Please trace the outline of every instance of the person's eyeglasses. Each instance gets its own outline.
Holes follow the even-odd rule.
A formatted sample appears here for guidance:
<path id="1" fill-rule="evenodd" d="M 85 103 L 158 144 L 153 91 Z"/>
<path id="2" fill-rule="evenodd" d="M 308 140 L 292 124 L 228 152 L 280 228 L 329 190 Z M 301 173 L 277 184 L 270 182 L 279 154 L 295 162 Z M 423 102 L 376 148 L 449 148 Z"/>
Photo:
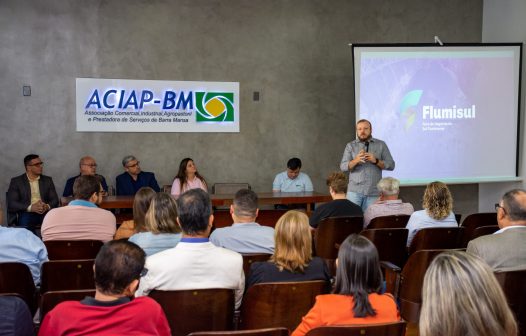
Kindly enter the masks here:
<path id="1" fill-rule="evenodd" d="M 499 211 L 498 210 L 500 207 L 506 214 L 506 209 L 498 203 L 496 203 L 495 206 L 495 211 Z"/>
<path id="2" fill-rule="evenodd" d="M 96 168 L 97 166 L 97 164 L 82 164 L 83 166 L 87 166 L 92 168 Z"/>
<path id="3" fill-rule="evenodd" d="M 130 165 L 127 166 L 127 168 L 133 168 L 139 166 L 140 162 L 141 161 L 137 161 L 137 163 Z"/>
<path id="4" fill-rule="evenodd" d="M 38 163 L 29 164 L 29 166 L 40 166 L 44 165 L 44 162 L 36 162 Z"/>
<path id="5" fill-rule="evenodd" d="M 143 268 L 143 269 L 140 274 L 140 277 L 144 277 L 148 272 L 148 269 L 147 268 Z"/>

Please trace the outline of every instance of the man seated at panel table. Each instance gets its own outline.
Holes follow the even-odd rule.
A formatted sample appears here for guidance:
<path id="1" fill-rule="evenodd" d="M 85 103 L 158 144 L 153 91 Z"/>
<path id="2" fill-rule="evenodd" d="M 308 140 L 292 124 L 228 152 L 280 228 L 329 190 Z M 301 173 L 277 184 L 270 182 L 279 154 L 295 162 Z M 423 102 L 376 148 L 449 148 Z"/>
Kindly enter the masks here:
<path id="1" fill-rule="evenodd" d="M 235 293 L 235 307 L 240 308 L 245 282 L 242 257 L 239 253 L 213 245 L 208 238 L 213 222 L 212 208 L 209 195 L 201 189 L 191 189 L 180 196 L 177 201 L 178 212 L 177 221 L 182 230 L 182 238 L 176 246 L 147 257 L 146 267 L 149 271 L 141 280 L 136 296 L 146 295 L 152 290 L 180 290 L 222 288 L 233 289 Z"/>
<path id="2" fill-rule="evenodd" d="M 276 175 L 273 184 L 272 190 L 275 192 L 305 192 L 303 191 L 312 192 L 314 187 L 310 178 L 307 174 L 300 172 L 302 165 L 302 161 L 298 158 L 290 158 L 287 163 L 287 170 Z"/>
<path id="3" fill-rule="evenodd" d="M 320 221 L 326 218 L 331 217 L 354 216 L 362 216 L 363 214 L 361 207 L 346 199 L 346 195 L 348 186 L 348 180 L 346 176 L 343 172 L 332 172 L 327 178 L 326 183 L 329 188 L 329 192 L 333 200 L 318 207 L 316 209 L 311 216 L 309 220 L 309 223 L 312 228 L 317 228 Z"/>
<path id="4" fill-rule="evenodd" d="M 128 155 L 123 158 L 122 163 L 125 172 L 116 177 L 116 195 L 129 195 L 133 196 L 141 187 L 151 187 L 155 192 L 160 192 L 160 188 L 153 172 L 143 172 L 140 167 L 140 162 L 132 155 Z"/>
<path id="5" fill-rule="evenodd" d="M 16 213 L 18 217 L 18 221 L 17 225 L 27 229 L 34 233 L 37 226 L 41 224 L 45 214 L 49 210 L 58 206 L 59 202 L 58 198 L 52 178 L 42 174 L 44 163 L 37 154 L 29 154 L 24 159 L 25 173 L 19 176 L 12 178 L 8 188 L 7 197 L 8 211 L 12 213 Z M 11 225 L 15 223 L 7 223 Z"/>
<path id="6" fill-rule="evenodd" d="M 135 244 L 124 240 L 116 240 L 105 244 L 97 254 L 94 267 L 96 292 L 94 297 L 87 297 L 80 301 L 68 301 L 60 303 L 46 315 L 40 328 L 39 335 L 170 335 L 170 328 L 165 315 L 160 305 L 149 297 L 133 298 L 135 292 L 138 286 L 140 277 L 148 270 L 144 268 L 145 260 L 145 252 Z"/>
<path id="7" fill-rule="evenodd" d="M 234 222 L 232 226 L 221 228 L 214 230 L 209 239 L 214 245 L 222 247 L 241 253 L 261 253 L 274 254 L 274 229 L 270 227 L 261 225 L 255 222 L 259 212 L 258 205 L 258 197 L 256 193 L 248 189 L 241 189 L 236 193 L 232 204 L 230 208 L 230 213 Z"/>
<path id="8" fill-rule="evenodd" d="M 382 178 L 378 183 L 377 187 L 379 194 L 377 201 L 368 207 L 364 214 L 364 229 L 368 226 L 372 219 L 377 217 L 395 215 L 411 215 L 414 211 L 413 206 L 409 203 L 403 203 L 401 199 L 398 199 L 400 182 L 396 179 L 391 177 Z"/>
<path id="9" fill-rule="evenodd" d="M 69 178 L 66 183 L 63 193 L 63 197 L 69 197 L 73 195 L 73 185 L 75 181 L 79 176 L 84 175 L 90 175 L 97 176 L 100 180 L 103 189 L 106 193 L 108 191 L 108 187 L 105 179 L 102 175 L 96 174 L 97 164 L 94 158 L 89 156 L 85 156 L 80 159 L 79 165 L 80 171 L 79 175 Z"/>
<path id="10" fill-rule="evenodd" d="M 116 217 L 109 211 L 98 208 L 97 204 L 101 204 L 103 190 L 97 177 L 89 175 L 85 175 L 77 178 L 73 187 L 74 199 L 66 206 L 54 209 L 48 212 L 44 219 L 42 226 L 42 237 L 44 241 L 51 240 L 99 240 L 105 242 L 113 239 L 116 228 Z"/>

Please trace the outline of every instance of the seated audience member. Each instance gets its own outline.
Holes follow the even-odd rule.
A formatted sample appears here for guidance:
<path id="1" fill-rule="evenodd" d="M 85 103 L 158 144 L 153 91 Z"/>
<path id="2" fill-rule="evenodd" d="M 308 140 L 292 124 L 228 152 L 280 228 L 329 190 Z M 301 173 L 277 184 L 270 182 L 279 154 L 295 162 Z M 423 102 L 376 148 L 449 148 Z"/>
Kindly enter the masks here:
<path id="1" fill-rule="evenodd" d="M 92 335 L 170 335 L 170 328 L 164 313 L 159 304 L 149 297 L 132 298 L 138 286 L 141 275 L 148 271 L 144 268 L 145 260 L 145 254 L 138 246 L 125 240 L 117 240 L 106 243 L 99 252 L 96 258 L 94 268 L 96 292 L 94 298 L 87 297 L 81 301 L 67 301 L 59 304 L 46 315 L 40 329 L 39 335 L 71 335 L 75 334 Z"/>
<path id="2" fill-rule="evenodd" d="M 129 241 L 134 242 L 144 250 L 147 256 L 150 256 L 166 249 L 175 247 L 181 239 L 181 230 L 177 222 L 177 208 L 175 199 L 170 195 L 166 193 L 158 193 L 153 198 L 149 208 L 145 216 L 146 231 L 137 233 L 130 237 Z"/>
<path id="3" fill-rule="evenodd" d="M 433 260 L 424 277 L 422 293 L 422 305 L 419 324 L 419 335 L 424 336 L 440 335 L 457 336 L 471 335 L 484 336 L 504 335 L 511 336 L 517 335 L 517 326 L 504 294 L 491 269 L 479 258 L 460 251 L 449 251 L 440 254 Z"/>
<path id="4" fill-rule="evenodd" d="M 302 212 L 292 210 L 285 213 L 278 221 L 275 228 L 275 251 L 268 262 L 256 262 L 252 264 L 247 281 L 247 288 L 258 283 L 273 282 L 290 282 L 316 280 L 324 280 L 329 282 L 331 277 L 325 263 L 321 258 L 312 256 L 312 238 L 308 221 L 308 217 Z"/>
<path id="5" fill-rule="evenodd" d="M 210 240 L 214 245 L 226 248 L 241 253 L 265 253 L 272 254 L 274 251 L 274 229 L 267 226 L 262 226 L 255 222 L 258 212 L 258 197 L 255 192 L 247 189 L 241 189 L 236 193 L 232 204 L 230 208 L 230 213 L 234 222 L 232 226 L 216 229 L 211 233 Z"/>
<path id="6" fill-rule="evenodd" d="M 206 181 L 203 176 L 200 175 L 194 162 L 191 158 L 184 158 L 180 163 L 178 172 L 173 182 L 171 190 L 171 194 L 176 197 L 188 190 L 198 188 L 207 191 L 207 185 Z"/>
<path id="7" fill-rule="evenodd" d="M 526 191 L 521 189 L 515 189 L 506 193 L 502 198 L 499 204 L 496 203 L 497 219 L 500 230 L 491 235 L 483 236 L 469 242 L 467 248 L 467 252 L 480 257 L 491 267 L 496 271 L 507 271 L 522 270 L 526 269 Z"/>
<path id="8" fill-rule="evenodd" d="M 332 325 L 373 324 L 396 322 L 400 320 L 396 302 L 390 294 L 380 294 L 383 282 L 377 249 L 367 238 L 356 234 L 353 234 L 346 238 L 340 247 L 338 255 L 336 277 L 333 294 L 317 296 L 315 304 L 302 320 L 300 324 L 291 335 L 296 336 L 304 335 L 310 330 L 319 326 Z"/>
<path id="9" fill-rule="evenodd" d="M 141 171 L 140 162 L 132 155 L 128 155 L 123 158 L 122 163 L 125 172 L 116 177 L 116 195 L 134 195 L 142 187 L 151 187 L 155 192 L 160 192 L 160 188 L 155 177 L 154 173 Z"/>
<path id="10" fill-rule="evenodd" d="M 453 211 L 452 213 L 453 204 L 453 200 L 447 185 L 441 182 L 433 182 L 428 184 L 425 191 L 422 205 L 425 210 L 416 211 L 411 215 L 406 227 L 409 231 L 407 245 L 409 246 L 413 238 L 419 230 L 426 228 L 437 227 L 458 227 Z"/>
<path id="11" fill-rule="evenodd" d="M 110 211 L 98 208 L 97 204 L 102 201 L 102 195 L 103 191 L 98 178 L 90 175 L 83 175 L 76 179 L 73 187 L 74 199 L 66 206 L 54 209 L 48 212 L 44 219 L 42 226 L 42 237 L 44 241 L 51 240 L 99 240 L 105 242 L 113 239 L 116 227 L 116 218 Z"/>
<path id="12" fill-rule="evenodd" d="M 316 208 L 309 219 L 310 227 L 317 228 L 319 222 L 324 219 L 330 217 L 353 216 L 362 216 L 363 214 L 361 207 L 346 199 L 348 180 L 346 176 L 343 172 L 334 172 L 329 175 L 326 181 L 331 196 L 333 200 Z"/>
<path id="13" fill-rule="evenodd" d="M 94 158 L 89 156 L 85 156 L 80 159 L 79 165 L 80 171 L 79 175 L 69 178 L 66 183 L 63 193 L 63 197 L 69 197 L 73 195 L 73 185 L 75 181 L 79 176 L 84 175 L 90 175 L 97 176 L 100 180 L 101 185 L 105 192 L 109 190 L 105 178 L 101 175 L 96 174 L 97 164 Z"/>
<path id="14" fill-rule="evenodd" d="M 147 258 L 146 267 L 149 271 L 141 280 L 137 296 L 146 295 L 153 289 L 164 290 L 180 290 L 218 288 L 235 289 L 235 295 L 236 309 L 240 306 L 244 288 L 243 260 L 240 254 L 214 245 L 208 240 L 213 221 L 212 208 L 209 196 L 206 192 L 200 189 L 191 189 L 180 196 L 177 201 L 177 209 L 178 213 L 177 220 L 183 232 L 181 241 L 173 248 L 165 250 Z"/>
<path id="15" fill-rule="evenodd" d="M 145 220 L 145 216 L 148 209 L 150 205 L 151 201 L 156 194 L 154 190 L 149 187 L 141 187 L 135 195 L 133 205 L 133 220 L 123 221 L 117 230 L 114 239 L 128 238 L 137 233 L 146 231 Z"/>
<path id="16" fill-rule="evenodd" d="M 50 209 L 59 206 L 59 201 L 52 178 L 42 174 L 44 163 L 37 154 L 29 154 L 24 159 L 25 173 L 11 179 L 7 194 L 8 211 L 17 214 L 18 218 L 17 226 L 28 229 L 34 233 L 37 226 L 41 224 L 45 215 Z"/>
<path id="17" fill-rule="evenodd" d="M 409 203 L 403 203 L 401 199 L 398 198 L 399 194 L 399 189 L 400 181 L 391 177 L 381 178 L 377 185 L 377 188 L 379 192 L 379 197 L 377 201 L 368 207 L 364 214 L 364 227 L 367 227 L 373 218 L 384 216 L 397 215 L 411 215 L 414 211 L 413 206 Z"/>
<path id="18" fill-rule="evenodd" d="M 302 161 L 298 158 L 291 158 L 287 163 L 287 170 L 281 173 L 277 174 L 274 180 L 272 188 L 274 192 L 301 192 L 306 191 L 313 192 L 313 185 L 310 178 L 307 174 L 300 172 L 302 165 Z"/>
<path id="19" fill-rule="evenodd" d="M 32 317 L 29 309 L 26 303 L 18 296 L 4 295 L 0 295 L 0 335 L 19 336 L 34 336 L 35 334 Z"/>
<path id="20" fill-rule="evenodd" d="M 36 286 L 40 283 L 40 270 L 43 262 L 48 261 L 48 257 L 46 248 L 42 241 L 35 235 L 26 229 L 20 228 L 12 228 L 0 226 L 0 262 L 18 262 L 26 264 L 30 270 Z M 0 206 L 0 225 L 3 217 L 3 212 Z"/>

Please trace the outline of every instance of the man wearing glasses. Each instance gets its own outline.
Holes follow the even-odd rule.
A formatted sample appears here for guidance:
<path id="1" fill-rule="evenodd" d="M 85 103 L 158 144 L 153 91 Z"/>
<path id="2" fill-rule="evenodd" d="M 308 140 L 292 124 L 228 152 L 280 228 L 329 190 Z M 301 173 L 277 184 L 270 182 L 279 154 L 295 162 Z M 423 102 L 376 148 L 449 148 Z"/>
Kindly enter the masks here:
<path id="1" fill-rule="evenodd" d="M 116 177 L 116 195 L 134 195 L 141 187 L 149 187 L 158 192 L 161 190 L 156 180 L 154 173 L 141 171 L 140 162 L 132 155 L 128 155 L 123 158 L 122 163 L 125 172 Z"/>
<path id="2" fill-rule="evenodd" d="M 42 238 L 44 241 L 53 240 L 99 240 L 105 242 L 113 239 L 116 228 L 116 218 L 110 211 L 99 208 L 97 205 L 101 203 L 104 192 L 97 177 L 89 175 L 83 175 L 76 179 L 73 186 L 73 191 L 74 199 L 66 206 L 53 209 L 46 214 L 42 224 Z"/>
<path id="3" fill-rule="evenodd" d="M 63 197 L 69 197 L 73 195 L 73 185 L 75 181 L 79 176 L 84 175 L 90 175 L 98 177 L 103 188 L 106 193 L 108 191 L 108 187 L 105 178 L 101 175 L 96 174 L 97 164 L 94 158 L 89 156 L 85 156 L 80 159 L 79 166 L 80 170 L 80 174 L 76 176 L 69 178 L 66 183 L 63 194 Z"/>
<path id="4" fill-rule="evenodd" d="M 51 177 L 42 175 L 44 163 L 37 154 L 29 154 L 24 159 L 25 173 L 19 176 L 12 178 L 9 186 L 7 195 L 8 211 L 17 215 L 9 218 L 9 225 L 16 225 L 20 227 L 25 228 L 35 233 L 35 228 L 42 223 L 45 213 L 58 206 L 59 202 L 55 187 Z"/>
<path id="5" fill-rule="evenodd" d="M 469 242 L 467 248 L 468 253 L 479 256 L 481 258 L 492 267 L 494 271 L 507 271 L 522 270 L 526 269 L 526 191 L 521 189 L 515 189 L 508 192 L 504 195 L 499 203 L 495 205 L 497 216 L 498 225 L 500 229 L 493 234 L 480 237 Z"/>

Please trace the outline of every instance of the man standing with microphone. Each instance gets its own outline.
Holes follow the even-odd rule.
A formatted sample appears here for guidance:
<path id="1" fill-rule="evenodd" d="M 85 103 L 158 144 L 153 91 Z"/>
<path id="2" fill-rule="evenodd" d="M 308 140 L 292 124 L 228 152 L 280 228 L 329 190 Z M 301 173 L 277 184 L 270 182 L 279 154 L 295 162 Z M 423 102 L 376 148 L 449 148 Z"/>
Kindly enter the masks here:
<path id="1" fill-rule="evenodd" d="M 375 202 L 378 197 L 378 192 L 376 185 L 382 177 L 382 170 L 394 170 L 395 163 L 386 144 L 381 140 L 372 137 L 372 128 L 371 124 L 368 120 L 362 119 L 356 123 L 356 139 L 346 145 L 340 166 L 340 169 L 345 172 L 350 170 L 347 198 L 352 202 L 358 205 L 365 211 L 369 205 Z"/>

